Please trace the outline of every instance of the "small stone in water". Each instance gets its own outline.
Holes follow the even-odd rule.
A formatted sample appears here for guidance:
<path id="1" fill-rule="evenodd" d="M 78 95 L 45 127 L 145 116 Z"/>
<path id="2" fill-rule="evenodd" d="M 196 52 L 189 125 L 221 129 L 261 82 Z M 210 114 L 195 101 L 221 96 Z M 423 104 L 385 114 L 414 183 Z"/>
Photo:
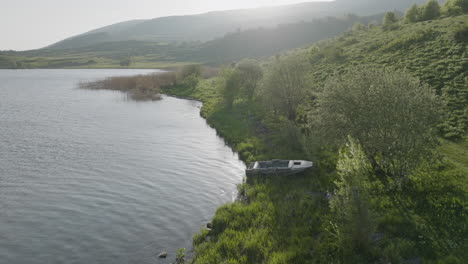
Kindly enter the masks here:
<path id="1" fill-rule="evenodd" d="M 167 253 L 168 252 L 164 251 L 159 254 L 159 258 L 166 258 L 167 257 Z"/>

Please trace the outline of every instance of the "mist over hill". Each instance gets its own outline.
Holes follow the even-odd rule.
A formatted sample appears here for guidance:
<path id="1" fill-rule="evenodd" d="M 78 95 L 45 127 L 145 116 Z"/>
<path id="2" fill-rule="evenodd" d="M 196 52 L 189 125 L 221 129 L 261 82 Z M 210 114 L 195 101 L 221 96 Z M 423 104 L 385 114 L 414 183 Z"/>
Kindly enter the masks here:
<path id="1" fill-rule="evenodd" d="M 404 10 L 412 4 L 426 2 L 423 0 L 338 0 L 331 2 L 312 2 L 292 5 L 239 10 L 219 11 L 196 15 L 162 17 L 148 20 L 131 20 L 96 29 L 80 35 L 71 37 L 46 47 L 48 49 L 76 49 L 100 43 L 132 40 L 139 41 L 164 42 L 207 41 L 220 37 L 229 32 L 233 32 L 239 29 L 244 30 L 262 27 L 274 27 L 278 25 L 296 23 L 301 21 L 309 22 L 315 19 L 330 16 L 340 16 L 351 13 L 362 16 L 366 16 L 391 10 Z"/>

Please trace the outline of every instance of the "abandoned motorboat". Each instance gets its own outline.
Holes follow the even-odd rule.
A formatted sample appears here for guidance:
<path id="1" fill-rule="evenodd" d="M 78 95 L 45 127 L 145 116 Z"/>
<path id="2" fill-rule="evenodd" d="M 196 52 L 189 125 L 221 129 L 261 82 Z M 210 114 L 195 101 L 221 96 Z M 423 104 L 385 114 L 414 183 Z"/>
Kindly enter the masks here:
<path id="1" fill-rule="evenodd" d="M 259 175 L 289 175 L 298 173 L 306 170 L 313 167 L 313 162 L 301 160 L 273 160 L 269 161 L 258 161 L 250 163 L 246 170 L 246 176 Z"/>

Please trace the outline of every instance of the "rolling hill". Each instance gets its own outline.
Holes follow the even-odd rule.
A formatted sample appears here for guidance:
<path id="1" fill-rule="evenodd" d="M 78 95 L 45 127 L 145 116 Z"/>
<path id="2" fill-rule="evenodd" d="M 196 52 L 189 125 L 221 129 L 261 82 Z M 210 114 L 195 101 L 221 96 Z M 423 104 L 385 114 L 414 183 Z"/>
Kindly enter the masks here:
<path id="1" fill-rule="evenodd" d="M 404 10 L 412 4 L 425 2 L 422 0 L 338 0 L 331 2 L 312 2 L 292 5 L 251 9 L 211 12 L 199 15 L 177 16 L 164 17 L 146 20 L 133 20 L 104 27 L 76 36 L 64 40 L 46 47 L 48 49 L 73 49 L 93 45 L 98 43 L 135 40 L 140 41 L 168 42 L 199 41 L 204 42 L 222 36 L 227 33 L 240 29 L 244 30 L 261 27 L 274 27 L 280 24 L 288 24 L 303 21 L 308 21 L 329 16 L 339 16 L 351 13 L 362 16 L 366 16 L 390 10 Z"/>

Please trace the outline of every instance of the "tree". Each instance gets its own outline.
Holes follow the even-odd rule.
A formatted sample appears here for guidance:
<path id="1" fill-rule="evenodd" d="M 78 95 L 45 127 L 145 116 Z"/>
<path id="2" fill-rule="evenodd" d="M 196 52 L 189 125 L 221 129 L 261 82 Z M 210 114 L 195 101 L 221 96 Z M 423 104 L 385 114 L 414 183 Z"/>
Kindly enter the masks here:
<path id="1" fill-rule="evenodd" d="M 310 123 L 329 143 L 341 145 L 349 135 L 356 139 L 362 146 L 373 166 L 380 176 L 386 175 L 398 178 L 406 176 L 409 171 L 419 164 L 420 160 L 429 157 L 434 147 L 437 143 L 436 127 L 439 123 L 440 111 L 442 104 L 432 89 L 427 85 L 423 84 L 417 79 L 402 71 L 394 71 L 367 66 L 353 69 L 346 73 L 329 79 L 321 91 L 317 93 L 316 108 L 311 112 Z"/>
<path id="2" fill-rule="evenodd" d="M 387 12 L 384 17 L 383 20 L 383 26 L 387 26 L 395 24 L 397 21 L 398 23 L 398 18 L 396 14 L 393 12 Z"/>
<path id="3" fill-rule="evenodd" d="M 187 87 L 191 89 L 193 89 L 198 85 L 201 74 L 201 66 L 198 64 L 193 64 L 191 65 L 187 65 L 182 68 L 180 72 L 180 78 L 183 84 Z"/>
<path id="4" fill-rule="evenodd" d="M 330 202 L 330 208 L 333 214 L 333 231 L 344 257 L 352 257 L 356 251 L 364 252 L 369 250 L 372 235 L 375 230 L 375 224 L 372 218 L 370 203 L 369 191 L 371 187 L 369 179 L 373 177 L 372 167 L 369 162 L 361 146 L 352 138 L 348 136 L 348 140 L 344 148 L 340 149 L 337 165 L 337 172 L 339 177 L 335 184 L 337 188 L 333 197 Z"/>
<path id="5" fill-rule="evenodd" d="M 404 18 L 404 22 L 407 23 L 412 23 L 416 22 L 420 20 L 420 8 L 415 4 L 414 3 L 406 12 Z"/>
<path id="6" fill-rule="evenodd" d="M 221 85 L 220 83 L 221 93 L 222 93 L 225 105 L 229 108 L 232 108 L 234 101 L 236 98 L 239 92 L 239 87 L 237 77 L 232 67 L 226 67 L 221 70 L 220 79 Z"/>
<path id="7" fill-rule="evenodd" d="M 431 20 L 438 18 L 442 15 L 441 14 L 440 6 L 437 0 L 429 0 L 426 4 L 422 6 L 421 17 L 421 19 L 422 21 Z"/>
<path id="8" fill-rule="evenodd" d="M 183 66 L 180 72 L 180 76 L 182 80 L 191 75 L 193 75 L 198 78 L 201 76 L 202 68 L 201 70 L 201 65 L 197 64 L 193 64 L 189 65 Z"/>
<path id="9" fill-rule="evenodd" d="M 274 62 L 271 65 L 266 77 L 264 91 L 264 95 L 267 102 L 268 106 L 272 108 L 279 113 L 284 115 L 289 121 L 295 121 L 297 114 L 297 108 L 305 99 L 307 84 L 306 80 L 307 66 L 307 56 L 303 56 L 302 54 L 293 54 L 295 55 L 282 56 L 278 56 Z"/>
<path id="10" fill-rule="evenodd" d="M 235 73 L 241 89 L 250 101 L 253 98 L 260 82 L 263 76 L 263 72 L 262 69 L 257 61 L 252 59 L 244 59 L 236 65 L 235 69 Z"/>
<path id="11" fill-rule="evenodd" d="M 459 14 L 467 13 L 468 11 L 468 0 L 447 0 L 444 5 L 442 9 L 444 14 L 450 16 L 461 15 Z"/>

